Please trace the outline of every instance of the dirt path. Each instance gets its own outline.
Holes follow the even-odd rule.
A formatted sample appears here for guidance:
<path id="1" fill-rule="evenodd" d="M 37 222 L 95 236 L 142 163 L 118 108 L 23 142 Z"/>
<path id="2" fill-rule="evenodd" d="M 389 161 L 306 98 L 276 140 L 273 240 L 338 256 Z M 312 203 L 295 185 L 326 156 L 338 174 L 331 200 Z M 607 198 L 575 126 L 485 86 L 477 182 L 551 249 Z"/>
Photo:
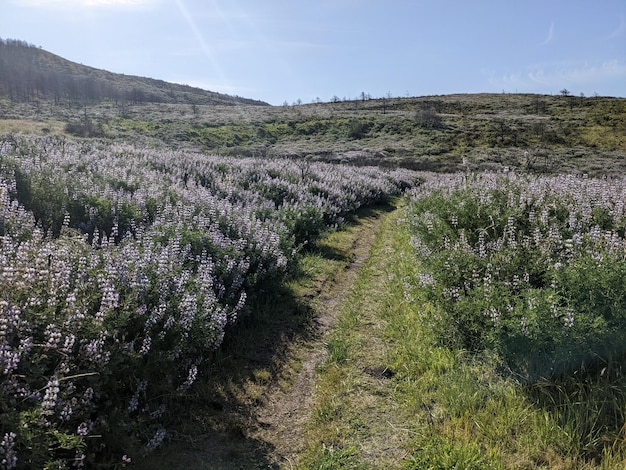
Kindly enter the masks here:
<path id="1" fill-rule="evenodd" d="M 287 389 L 276 385 L 272 386 L 265 395 L 263 403 L 254 410 L 257 427 L 250 430 L 250 436 L 257 440 L 270 443 L 273 450 L 267 457 L 270 465 L 280 468 L 290 468 L 303 449 L 303 427 L 309 418 L 315 390 L 316 367 L 324 361 L 327 353 L 325 342 L 326 335 L 335 323 L 339 307 L 354 283 L 361 266 L 367 259 L 381 224 L 381 214 L 360 219 L 359 228 L 355 231 L 349 255 L 352 261 L 331 281 L 327 281 L 319 290 L 319 295 L 314 299 L 317 315 L 315 319 L 317 330 L 313 340 L 299 347 L 297 354 L 303 356 L 300 362 L 300 369 L 291 387 Z"/>
<path id="2" fill-rule="evenodd" d="M 368 258 L 383 219 L 394 207 L 388 206 L 367 211 L 342 234 L 341 248 L 330 247 L 326 256 L 334 261 L 334 268 L 300 290 L 296 299 L 283 299 L 301 306 L 313 317 L 304 330 L 302 324 L 286 325 L 293 314 L 291 305 L 285 307 L 286 313 L 272 315 L 267 323 L 248 325 L 242 329 L 259 330 L 254 334 L 243 332 L 242 342 L 256 343 L 241 353 L 241 342 L 226 348 L 226 354 L 213 365 L 217 377 L 204 388 L 198 388 L 196 397 L 186 397 L 179 422 L 173 424 L 169 443 L 138 466 L 149 470 L 172 469 L 291 469 L 304 449 L 304 427 L 310 418 L 315 395 L 316 368 L 324 361 L 327 353 L 325 339 L 336 321 L 340 307 L 352 288 L 361 267 Z M 228 371 L 234 368 L 241 368 L 223 384 L 218 371 Z M 245 355 L 234 363 L 228 363 L 229 356 Z M 258 370 L 271 372 L 259 375 Z"/>

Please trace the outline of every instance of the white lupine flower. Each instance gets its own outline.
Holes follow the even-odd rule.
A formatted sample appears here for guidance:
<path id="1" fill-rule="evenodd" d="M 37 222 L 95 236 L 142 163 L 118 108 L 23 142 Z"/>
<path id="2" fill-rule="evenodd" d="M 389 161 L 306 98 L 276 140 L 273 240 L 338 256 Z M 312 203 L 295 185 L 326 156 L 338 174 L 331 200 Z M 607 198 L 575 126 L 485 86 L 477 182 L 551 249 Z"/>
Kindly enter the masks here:
<path id="1" fill-rule="evenodd" d="M 247 303 L 247 294 L 254 292 L 257 280 L 284 273 L 298 248 L 292 245 L 288 225 L 298 212 L 303 222 L 336 226 L 361 205 L 374 203 L 391 194 L 400 194 L 402 186 L 411 182 L 415 174 L 401 170 L 387 171 L 371 168 L 342 167 L 321 163 L 310 163 L 305 180 L 296 162 L 282 159 L 233 159 L 167 150 L 138 149 L 124 144 L 102 145 L 64 143 L 63 149 L 42 150 L 40 140 L 27 141 L 37 150 L 15 162 L 35 184 L 41 178 L 60 188 L 67 199 L 84 205 L 84 220 L 77 220 L 59 207 L 64 233 L 58 240 L 35 224 L 34 216 L 16 201 L 16 181 L 0 179 L 0 222 L 7 231 L 0 236 L 0 291 L 4 294 L 0 306 L 0 381 L 22 403 L 27 396 L 49 413 L 58 412 L 60 419 L 83 423 L 71 430 L 79 435 L 89 435 L 98 424 L 88 420 L 101 395 L 101 391 L 67 386 L 59 397 L 62 378 L 107 367 L 112 354 L 152 354 L 163 337 L 172 343 L 173 368 L 191 364 L 188 349 L 189 329 L 202 324 L 210 331 L 204 347 L 215 348 L 221 343 L 226 325 L 234 322 Z M 39 393 L 29 389 L 21 374 L 15 374 L 24 356 L 36 361 L 44 348 L 58 375 Z M 129 322 L 144 330 L 129 337 L 125 331 L 114 331 L 118 315 L 132 312 Z M 129 412 L 146 412 L 138 405 L 146 386 L 140 384 L 132 397 L 125 397 Z M 178 377 L 187 377 L 183 385 L 192 385 L 198 369 L 194 366 L 186 370 L 171 371 Z M 131 207 L 138 215 L 126 221 L 123 211 Z M 18 346 L 12 347 L 3 340 L 15 334 Z M 156 433 L 149 447 L 158 445 L 164 433 Z M 32 323 L 31 312 L 47 312 Z M 42 155 L 46 158 L 45 175 L 40 174 Z M 76 228 L 83 231 L 85 238 L 71 235 Z M 266 192 L 269 187 L 276 191 L 272 199 Z M 76 463 L 83 463 L 83 457 L 78 453 Z M 190 175 L 186 184 L 182 184 L 183 175 Z M 104 330 L 104 325 L 113 325 L 111 332 Z"/>

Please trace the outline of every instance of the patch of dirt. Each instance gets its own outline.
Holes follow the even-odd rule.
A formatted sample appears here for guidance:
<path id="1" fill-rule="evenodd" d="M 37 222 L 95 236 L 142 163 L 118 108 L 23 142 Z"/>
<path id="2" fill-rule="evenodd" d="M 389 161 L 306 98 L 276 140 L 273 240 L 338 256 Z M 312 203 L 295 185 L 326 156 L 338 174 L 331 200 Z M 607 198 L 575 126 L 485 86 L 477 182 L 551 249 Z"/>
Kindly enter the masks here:
<path id="1" fill-rule="evenodd" d="M 352 244 L 351 261 L 337 277 L 324 285 L 315 301 L 317 314 L 315 321 L 317 331 L 313 340 L 299 347 L 295 354 L 303 356 L 300 365 L 300 369 L 291 386 L 286 389 L 276 384 L 270 387 L 263 400 L 254 410 L 254 416 L 257 426 L 250 430 L 249 436 L 257 440 L 269 443 L 271 450 L 267 456 L 269 464 L 277 468 L 291 468 L 298 455 L 302 452 L 304 445 L 302 437 L 303 427 L 309 418 L 314 396 L 316 369 L 326 358 L 325 336 L 335 323 L 340 305 L 356 279 L 360 267 L 367 259 L 381 223 L 381 216 L 362 220 L 362 228 Z"/>

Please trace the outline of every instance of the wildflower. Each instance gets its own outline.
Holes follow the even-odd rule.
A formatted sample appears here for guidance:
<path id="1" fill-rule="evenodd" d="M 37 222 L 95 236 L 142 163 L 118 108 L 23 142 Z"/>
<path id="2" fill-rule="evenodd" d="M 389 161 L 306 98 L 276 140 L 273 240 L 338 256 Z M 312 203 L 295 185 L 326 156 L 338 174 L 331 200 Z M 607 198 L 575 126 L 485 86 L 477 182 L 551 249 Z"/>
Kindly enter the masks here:
<path id="1" fill-rule="evenodd" d="M 59 391 L 59 380 L 54 376 L 47 384 L 43 400 L 41 404 L 41 409 L 45 412 L 51 413 L 54 408 L 55 408 Z"/>
<path id="2" fill-rule="evenodd" d="M 529 331 L 528 324 L 526 317 L 522 317 L 520 321 L 521 332 L 523 336 L 528 336 Z"/>
<path id="3" fill-rule="evenodd" d="M 72 408 L 69 404 L 65 404 L 63 408 L 60 413 L 60 415 L 61 419 L 65 421 L 69 421 L 73 413 L 73 409 Z"/>
<path id="4" fill-rule="evenodd" d="M 80 423 L 76 430 L 76 434 L 79 436 L 86 436 L 90 433 L 90 428 L 86 422 L 81 422 L 83 423 Z"/>
<path id="5" fill-rule="evenodd" d="M 129 402 L 129 404 L 127 408 L 128 411 L 133 412 L 137 410 L 139 403 L 138 395 L 136 392 L 131 398 Z"/>
<path id="6" fill-rule="evenodd" d="M 428 273 L 419 273 L 418 276 L 419 282 L 422 287 L 427 287 L 435 284 L 435 279 L 432 274 Z"/>
<path id="7" fill-rule="evenodd" d="M 495 327 L 499 326 L 500 313 L 496 308 L 492 307 L 490 307 L 486 312 L 485 310 L 484 315 L 490 318 L 494 326 Z"/>
<path id="8" fill-rule="evenodd" d="M 165 404 L 161 404 L 158 408 L 150 413 L 150 418 L 153 419 L 157 419 L 164 415 L 165 412 L 167 408 Z"/>
<path id="9" fill-rule="evenodd" d="M 70 353 L 74 345 L 76 338 L 74 334 L 70 333 L 69 333 L 65 338 L 63 346 L 61 347 L 61 351 L 65 352 L 66 353 Z"/>
<path id="10" fill-rule="evenodd" d="M 94 391 L 92 387 L 88 387 L 83 394 L 82 399 L 82 404 L 85 405 L 89 404 L 92 400 L 94 395 Z"/>
<path id="11" fill-rule="evenodd" d="M 167 434 L 165 429 L 159 428 L 155 433 L 148 443 L 144 446 L 145 452 L 152 452 L 161 445 Z"/>
<path id="12" fill-rule="evenodd" d="M 0 345 L 0 370 L 3 374 L 8 375 L 15 370 L 16 370 L 20 361 L 20 351 L 14 351 L 7 343 Z"/>
<path id="13" fill-rule="evenodd" d="M 0 464 L 3 469 L 12 469 L 16 467 L 18 460 L 17 453 L 15 449 L 15 441 L 17 436 L 15 432 L 5 433 L 0 443 Z"/>
<path id="14" fill-rule="evenodd" d="M 145 355 L 150 351 L 152 340 L 150 336 L 146 336 L 143 340 L 142 345 L 140 350 L 140 354 Z"/>
<path id="15" fill-rule="evenodd" d="M 86 457 L 84 453 L 76 454 L 76 455 L 74 459 L 73 466 L 77 468 L 83 468 L 85 464 L 85 461 Z"/>
<path id="16" fill-rule="evenodd" d="M 44 333 L 47 338 L 45 348 L 56 349 L 61 339 L 62 335 L 60 331 L 58 330 L 57 326 L 53 324 L 49 324 L 46 328 Z"/>

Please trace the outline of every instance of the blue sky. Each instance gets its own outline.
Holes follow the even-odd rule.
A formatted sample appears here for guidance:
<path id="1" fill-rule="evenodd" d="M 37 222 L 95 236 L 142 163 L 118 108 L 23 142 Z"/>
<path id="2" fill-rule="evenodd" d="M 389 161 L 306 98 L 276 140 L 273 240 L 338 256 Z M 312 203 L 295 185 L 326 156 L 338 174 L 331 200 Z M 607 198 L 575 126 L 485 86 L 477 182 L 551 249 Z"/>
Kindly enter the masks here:
<path id="1" fill-rule="evenodd" d="M 488 92 L 522 92 L 556 94 L 565 87 L 574 94 L 626 96 L 626 2 L 622 0 L 528 0 L 524 1 L 446 0 L 11 0 L 0 0 L 0 38 L 22 39 L 75 62 L 120 73 L 151 77 L 279 104 L 356 97 L 365 92 L 373 97 Z"/>

